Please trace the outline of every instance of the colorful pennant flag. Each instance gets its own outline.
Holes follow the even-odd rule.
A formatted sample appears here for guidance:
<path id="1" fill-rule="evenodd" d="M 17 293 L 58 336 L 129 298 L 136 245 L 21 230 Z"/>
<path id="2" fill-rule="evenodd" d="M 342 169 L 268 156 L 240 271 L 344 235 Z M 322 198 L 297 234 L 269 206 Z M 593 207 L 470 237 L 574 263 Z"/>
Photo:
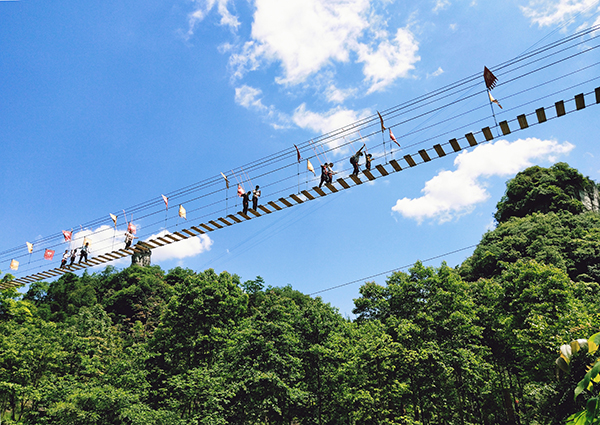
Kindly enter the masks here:
<path id="1" fill-rule="evenodd" d="M 181 217 L 187 220 L 186 216 L 186 212 L 185 208 L 181 205 L 179 207 L 179 217 Z"/>
<path id="2" fill-rule="evenodd" d="M 490 91 L 488 89 L 488 93 L 490 101 L 491 102 L 495 103 L 502 109 L 503 109 L 498 100 L 497 100 L 492 96 Z"/>
<path id="3" fill-rule="evenodd" d="M 66 242 L 71 241 L 72 235 L 72 231 L 65 231 L 63 230 L 62 232 L 64 237 L 64 241 Z"/>
<path id="4" fill-rule="evenodd" d="M 86 237 L 84 237 L 83 244 L 84 247 L 87 244 L 89 244 L 90 247 L 92 245 L 92 241 Z"/>
<path id="5" fill-rule="evenodd" d="M 484 66 L 484 71 L 483 75 L 487 89 L 489 90 L 493 89 L 496 85 L 497 81 L 497 79 L 494 75 L 488 68 Z"/>
<path id="6" fill-rule="evenodd" d="M 133 224 L 133 222 L 129 222 L 128 225 L 127 229 L 130 233 L 135 234 L 136 234 L 137 230 L 136 225 Z"/>
<path id="7" fill-rule="evenodd" d="M 315 175 L 316 177 L 316 174 L 313 166 L 310 161 L 310 160 L 307 159 L 307 170 L 312 172 L 314 176 Z"/>
<path id="8" fill-rule="evenodd" d="M 229 181 L 227 177 L 221 172 L 222 173 L 220 173 L 225 180 L 226 184 L 226 188 L 229 189 Z"/>
<path id="9" fill-rule="evenodd" d="M 294 143 L 294 146 L 297 152 L 297 160 L 299 164 L 301 160 L 301 156 L 298 148 Z"/>
<path id="10" fill-rule="evenodd" d="M 382 134 L 384 132 L 386 128 L 385 128 L 383 119 L 380 113 L 377 111 L 378 116 L 379 116 L 381 127 Z"/>
<path id="11" fill-rule="evenodd" d="M 401 146 L 396 139 L 392 132 L 391 127 L 389 130 L 390 139 L 394 141 L 400 148 Z"/>
<path id="12" fill-rule="evenodd" d="M 114 223 L 115 229 L 117 225 L 117 216 L 111 213 L 109 213 L 110 216 Z"/>
<path id="13" fill-rule="evenodd" d="M 54 250 L 46 249 L 44 255 L 44 259 L 48 260 L 52 260 L 55 252 Z"/>
<path id="14" fill-rule="evenodd" d="M 237 191 L 238 197 L 242 197 L 245 193 L 245 192 L 241 186 L 242 185 L 238 184 L 238 188 Z"/>
<path id="15" fill-rule="evenodd" d="M 33 244 L 32 244 L 28 242 L 26 242 L 27 248 L 29 253 L 31 254 L 33 250 Z"/>
<path id="16" fill-rule="evenodd" d="M 168 209 L 168 199 L 165 195 L 161 195 L 165 204 L 167 211 Z"/>
<path id="17" fill-rule="evenodd" d="M 15 271 L 18 270 L 19 262 L 16 260 L 12 259 L 10 265 L 10 269 Z"/>

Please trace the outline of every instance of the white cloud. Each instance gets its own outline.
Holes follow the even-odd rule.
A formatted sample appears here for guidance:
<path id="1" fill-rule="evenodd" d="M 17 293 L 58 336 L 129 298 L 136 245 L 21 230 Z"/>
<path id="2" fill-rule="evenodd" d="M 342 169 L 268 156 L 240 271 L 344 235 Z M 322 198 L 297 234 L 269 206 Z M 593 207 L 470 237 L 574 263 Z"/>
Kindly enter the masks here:
<path id="1" fill-rule="evenodd" d="M 246 85 L 242 85 L 242 86 L 235 89 L 235 101 L 240 105 L 246 108 L 251 109 L 255 109 L 260 111 L 264 111 L 268 109 L 262 102 L 262 101 L 259 97 L 262 95 L 262 91 L 259 89 L 251 87 Z"/>
<path id="2" fill-rule="evenodd" d="M 158 262 L 174 259 L 181 259 L 195 256 L 211 249 L 213 242 L 208 235 L 202 233 L 202 235 L 191 237 L 187 239 L 167 245 L 153 249 L 152 252 L 152 262 Z M 153 235 L 146 239 L 146 241 L 160 237 L 162 237 L 170 232 L 163 230 L 157 234 Z"/>
<path id="3" fill-rule="evenodd" d="M 229 27 L 233 30 L 236 30 L 240 24 L 236 16 L 233 15 L 229 12 L 228 7 L 229 0 L 198 0 L 194 3 L 198 6 L 188 17 L 188 22 L 189 26 L 188 33 L 188 37 L 194 34 L 195 26 L 206 17 L 209 12 L 216 6 L 219 14 L 221 16 L 220 25 Z"/>
<path id="4" fill-rule="evenodd" d="M 450 3 L 448 0 L 436 0 L 435 5 L 433 9 L 433 12 L 436 13 L 441 10 L 447 9 L 449 7 Z"/>
<path id="5" fill-rule="evenodd" d="M 326 96 L 328 101 L 332 103 L 342 103 L 348 98 L 352 96 L 356 93 L 356 89 L 347 89 L 345 90 L 337 88 L 334 84 L 330 84 L 326 91 Z"/>
<path id="6" fill-rule="evenodd" d="M 427 74 L 427 78 L 436 77 L 444 73 L 443 69 L 440 67 L 438 67 L 438 69 L 432 73 L 431 74 Z"/>
<path id="7" fill-rule="evenodd" d="M 551 140 L 542 140 L 535 138 L 527 138 L 510 142 L 503 140 L 488 144 L 477 146 L 473 151 L 460 153 L 454 161 L 455 171 L 442 170 L 430 180 L 426 182 L 422 190 L 423 196 L 414 199 L 404 198 L 398 200 L 392 210 L 407 218 L 412 218 L 420 223 L 425 219 L 434 219 L 441 223 L 471 212 L 476 204 L 486 201 L 489 197 L 484 179 L 493 176 L 510 176 L 527 167 L 531 166 L 534 159 L 540 161 L 555 161 L 557 156 L 566 154 L 575 147 L 568 142 L 561 143 Z"/>
<path id="8" fill-rule="evenodd" d="M 363 72 L 370 92 L 381 90 L 398 78 L 407 77 L 409 72 L 420 59 L 416 54 L 419 46 L 409 28 L 398 29 L 391 40 L 385 28 L 385 20 L 374 12 L 368 0 L 255 0 L 256 7 L 250 40 L 246 41 L 237 51 L 231 54 L 229 63 L 234 79 L 240 79 L 247 73 L 265 65 L 280 63 L 283 73 L 274 80 L 281 85 L 296 85 L 306 82 L 309 77 L 334 67 L 335 63 L 347 63 L 354 59 L 363 65 Z"/>
<path id="9" fill-rule="evenodd" d="M 89 259 L 117 250 L 124 248 L 125 230 L 116 230 L 110 226 L 104 225 L 94 230 L 86 229 L 73 233 L 72 241 L 70 242 L 69 249 L 82 248 L 84 239 L 90 242 L 90 252 Z M 206 234 L 190 238 L 154 249 L 152 251 L 152 262 L 158 262 L 171 259 L 180 259 L 194 256 L 209 250 L 213 242 Z M 116 265 L 125 265 L 130 263 L 130 257 L 125 257 L 108 263 L 101 264 L 96 267 L 103 267 L 107 264 Z M 152 239 L 163 236 L 170 232 L 164 230 L 145 239 L 146 241 Z M 137 231 L 141 227 L 137 224 Z M 79 254 L 76 259 L 79 261 Z M 62 252 L 59 252 L 62 258 Z"/>
<path id="10" fill-rule="evenodd" d="M 389 85 L 399 77 L 408 77 L 410 71 L 414 68 L 414 64 L 421 59 L 416 54 L 418 50 L 418 44 L 412 34 L 407 28 L 397 30 L 395 39 L 391 42 L 387 40 L 382 41 L 378 46 L 375 52 L 365 45 L 359 44 L 358 48 L 359 62 L 364 62 L 363 72 L 370 85 L 368 93 L 379 91 L 383 89 Z"/>
<path id="11" fill-rule="evenodd" d="M 360 119 L 365 118 L 371 115 L 367 110 L 360 112 L 340 107 L 337 107 L 321 114 L 307 110 L 303 102 L 294 112 L 292 118 L 293 122 L 298 126 L 302 128 L 314 131 L 320 134 L 324 134 L 343 127 Z M 327 144 L 330 148 L 335 148 L 345 143 L 343 138 L 328 141 Z M 341 155 L 347 152 L 349 148 L 341 148 L 335 152 Z"/>
<path id="12" fill-rule="evenodd" d="M 597 4 L 597 0 L 531 0 L 527 6 L 520 6 L 525 17 L 529 18 L 533 24 L 537 24 L 540 27 L 549 26 L 562 23 L 567 21 L 577 14 L 584 12 L 589 12 L 591 8 Z"/>

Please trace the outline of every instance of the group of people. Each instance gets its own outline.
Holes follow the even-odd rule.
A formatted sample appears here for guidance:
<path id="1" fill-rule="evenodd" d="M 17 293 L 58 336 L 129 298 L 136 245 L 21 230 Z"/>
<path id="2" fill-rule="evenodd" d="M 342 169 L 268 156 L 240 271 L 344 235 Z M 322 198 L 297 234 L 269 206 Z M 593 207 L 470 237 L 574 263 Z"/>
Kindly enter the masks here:
<path id="1" fill-rule="evenodd" d="M 256 185 L 255 190 L 246 192 L 240 196 L 242 196 L 243 214 L 247 214 L 249 207 L 250 194 L 252 196 L 252 209 L 257 211 L 258 205 L 258 201 L 261 196 L 261 192 L 258 185 Z"/>
<path id="2" fill-rule="evenodd" d="M 332 163 L 326 163 L 322 165 L 321 166 L 321 180 L 319 185 L 319 189 L 323 184 L 324 183 L 328 184 L 332 183 L 333 174 L 335 174 L 332 169 L 334 164 Z"/>
<path id="3" fill-rule="evenodd" d="M 362 151 L 366 145 L 364 144 L 354 155 L 350 157 L 350 162 L 353 166 L 353 170 L 352 175 L 358 175 L 360 171 L 359 164 L 360 157 L 363 155 Z M 372 155 L 370 154 L 365 154 L 365 168 L 370 171 L 371 167 Z"/>
<path id="4" fill-rule="evenodd" d="M 88 255 L 90 251 L 89 242 L 86 242 L 84 246 L 80 249 L 76 248 L 71 250 L 66 249 L 62 257 L 60 268 L 64 268 L 67 266 L 67 262 L 69 262 L 69 267 L 71 267 L 76 259 L 78 249 L 79 251 L 79 260 L 78 264 L 80 264 L 83 260 L 88 261 Z"/>

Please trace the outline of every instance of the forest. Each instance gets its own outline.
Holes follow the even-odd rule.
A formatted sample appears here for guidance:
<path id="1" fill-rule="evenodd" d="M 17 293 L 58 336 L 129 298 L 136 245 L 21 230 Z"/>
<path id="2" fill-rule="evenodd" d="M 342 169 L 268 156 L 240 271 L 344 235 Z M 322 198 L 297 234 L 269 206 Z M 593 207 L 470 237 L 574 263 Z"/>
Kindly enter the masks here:
<path id="1" fill-rule="evenodd" d="M 597 184 L 563 162 L 547 168 L 532 166 L 509 180 L 495 212 L 496 228 L 485 233 L 471 256 L 460 265 L 427 266 L 418 262 L 409 270 L 388 275 L 384 286 L 368 281 L 361 286 L 351 320 L 342 316 L 332 305 L 288 287 L 258 278 L 244 281 L 234 274 L 176 268 L 166 272 L 157 266 L 132 266 L 119 271 L 111 266 L 98 273 L 64 274 L 58 280 L 0 291 L 0 424 L 138 425 L 229 424 L 347 425 L 362 424 L 564 424 L 571 415 L 588 409 L 582 425 L 598 418 L 598 388 L 590 384 L 575 398 L 574 391 L 595 358 L 583 351 L 573 355 L 567 371 L 556 368 L 560 346 L 573 340 L 589 338 L 600 330 L 600 220 Z M 1 279 L 8 282 L 14 277 L 6 273 Z"/>

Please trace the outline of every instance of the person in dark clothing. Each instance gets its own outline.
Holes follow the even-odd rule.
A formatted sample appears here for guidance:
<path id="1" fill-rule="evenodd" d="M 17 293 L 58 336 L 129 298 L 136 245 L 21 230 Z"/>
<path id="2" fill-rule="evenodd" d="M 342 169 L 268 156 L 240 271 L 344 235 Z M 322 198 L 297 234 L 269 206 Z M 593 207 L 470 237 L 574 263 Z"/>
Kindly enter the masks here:
<path id="1" fill-rule="evenodd" d="M 85 242 L 87 243 L 81 248 L 79 261 L 78 264 L 80 264 L 85 257 L 85 262 L 89 261 L 88 260 L 89 246 L 89 242 Z"/>
<path id="2" fill-rule="evenodd" d="M 247 214 L 249 206 L 249 199 L 251 192 L 247 191 L 249 192 L 245 192 L 242 196 L 243 210 L 243 214 Z"/>
<path id="3" fill-rule="evenodd" d="M 371 170 L 371 166 L 372 156 L 371 154 L 367 154 L 365 158 L 366 161 L 365 164 L 366 169 L 370 171 Z"/>
<path id="4" fill-rule="evenodd" d="M 359 167 L 359 162 L 360 158 L 363 154 L 361 149 L 365 148 L 365 144 L 363 144 L 363 145 L 354 155 L 350 157 L 350 162 L 353 166 L 354 168 L 352 173 L 350 174 L 357 175 L 358 175 L 360 170 Z"/>
<path id="5" fill-rule="evenodd" d="M 252 193 L 253 197 L 252 196 L 253 209 L 256 210 L 257 210 L 258 206 L 258 201 L 261 195 L 261 192 L 258 185 L 255 188 Z"/>
<path id="6" fill-rule="evenodd" d="M 76 259 L 77 252 L 77 248 L 76 248 L 71 251 L 71 253 L 69 267 L 71 267 L 75 261 Z"/>
<path id="7" fill-rule="evenodd" d="M 319 186 L 319 188 L 321 187 L 323 183 L 329 183 L 328 177 L 329 178 L 328 164 L 326 163 L 322 165 L 321 166 L 321 178 Z"/>
<path id="8" fill-rule="evenodd" d="M 332 184 L 333 174 L 335 174 L 332 169 L 334 164 L 333 163 L 329 163 L 327 167 L 327 183 L 328 183 Z"/>

